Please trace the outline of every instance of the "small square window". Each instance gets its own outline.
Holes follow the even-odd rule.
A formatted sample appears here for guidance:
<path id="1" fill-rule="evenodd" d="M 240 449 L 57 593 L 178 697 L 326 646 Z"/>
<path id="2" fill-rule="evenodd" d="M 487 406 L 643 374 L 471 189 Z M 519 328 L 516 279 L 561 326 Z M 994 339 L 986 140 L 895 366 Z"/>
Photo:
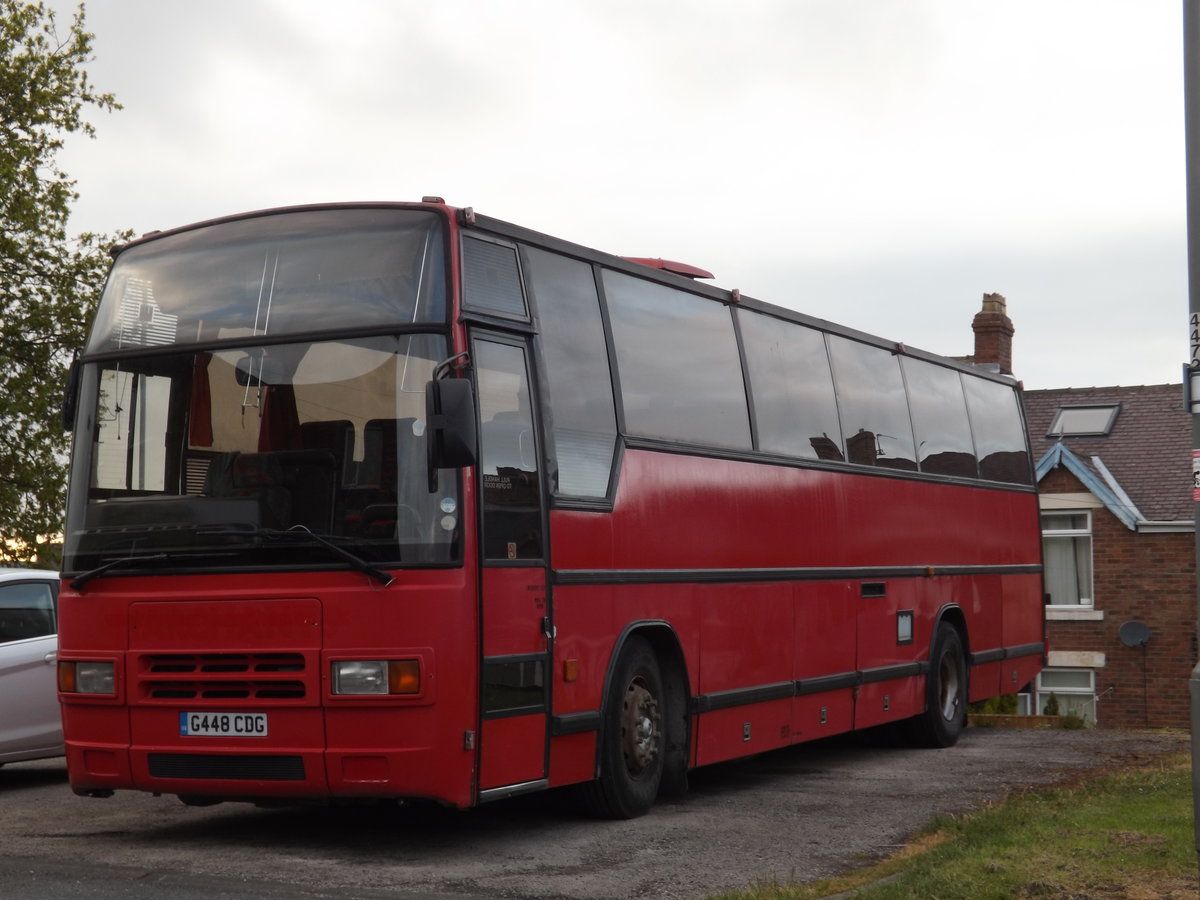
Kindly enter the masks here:
<path id="1" fill-rule="evenodd" d="M 1111 431 L 1119 410 L 1119 404 L 1105 404 L 1084 406 L 1066 406 L 1060 407 L 1047 433 L 1047 437 L 1093 436 L 1107 435 Z"/>
<path id="2" fill-rule="evenodd" d="M 1096 719 L 1095 673 L 1092 669 L 1047 669 L 1042 670 L 1035 682 L 1036 689 L 1034 711 L 1041 714 L 1077 715 L 1090 725 L 1095 725 Z"/>
<path id="3" fill-rule="evenodd" d="M 514 247 L 468 237 L 464 237 L 462 244 L 463 300 L 464 306 L 484 311 L 527 320 L 528 314 L 522 288 L 517 253 Z"/>

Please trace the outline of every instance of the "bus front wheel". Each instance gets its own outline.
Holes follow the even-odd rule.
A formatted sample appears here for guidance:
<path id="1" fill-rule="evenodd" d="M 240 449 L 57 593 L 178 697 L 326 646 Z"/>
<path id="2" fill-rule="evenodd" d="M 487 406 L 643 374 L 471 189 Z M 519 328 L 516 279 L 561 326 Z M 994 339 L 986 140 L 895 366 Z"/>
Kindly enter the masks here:
<path id="1" fill-rule="evenodd" d="M 657 658 L 648 642 L 634 635 L 626 644 L 618 660 L 606 699 L 603 725 L 600 735 L 600 778 L 582 787 L 584 804 L 590 812 L 605 818 L 623 819 L 636 817 L 646 812 L 655 801 L 663 775 L 665 746 L 664 729 L 667 714 L 661 670 Z"/>
<path id="2" fill-rule="evenodd" d="M 957 741 L 966 723 L 967 687 L 967 670 L 962 639 L 957 629 L 948 622 L 941 622 L 938 627 L 933 644 L 926 688 L 926 709 L 924 713 L 908 721 L 908 735 L 911 741 L 919 746 L 942 748 L 953 746 Z"/>

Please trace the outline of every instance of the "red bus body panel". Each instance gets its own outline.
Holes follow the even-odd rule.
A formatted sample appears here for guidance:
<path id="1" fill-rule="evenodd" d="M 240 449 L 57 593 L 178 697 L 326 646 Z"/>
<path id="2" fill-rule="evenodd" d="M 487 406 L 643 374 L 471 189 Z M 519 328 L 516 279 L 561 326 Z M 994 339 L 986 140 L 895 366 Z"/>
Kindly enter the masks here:
<path id="1" fill-rule="evenodd" d="M 61 599 L 63 643 L 73 656 L 117 661 L 116 697 L 91 699 L 72 694 L 64 703 L 68 765 L 73 788 L 84 793 L 130 787 L 166 793 L 215 793 L 235 797 L 433 797 L 461 807 L 473 802 L 474 756 L 464 739 L 477 722 L 478 657 L 475 594 L 466 568 L 404 572 L 386 589 L 357 573 L 327 573 L 98 579 L 81 593 L 65 588 Z M 409 697 L 350 697 L 331 694 L 330 665 L 334 659 L 420 659 L 421 691 Z M 266 712 L 269 730 L 265 737 L 212 737 L 180 735 L 180 711 L 219 712 Z M 304 776 L 248 778 L 238 763 L 270 769 L 264 756 L 298 759 Z M 189 754 L 213 754 L 225 759 L 202 778 L 153 774 L 152 757 L 169 771 L 189 772 Z M 239 776 L 221 779 L 222 763 Z"/>
<path id="2" fill-rule="evenodd" d="M 942 574 L 969 567 L 1038 566 L 1040 562 L 1035 493 L 634 450 L 625 452 L 613 512 L 552 511 L 553 567 L 557 573 L 614 571 L 636 580 L 638 571 L 680 574 L 668 584 L 559 585 L 554 592 L 558 658 L 578 659 L 581 676 L 573 685 L 555 684 L 555 714 L 600 708 L 606 667 L 624 627 L 635 621 L 667 621 L 680 640 L 694 697 L 926 661 L 935 624 L 947 608 L 962 610 L 971 654 L 1042 642 L 1040 578 L 1037 574 Z M 924 678 L 905 677 L 704 712 L 698 717 L 692 761 L 695 766 L 915 715 L 924 709 Z M 1004 691 L 1016 692 L 1042 665 L 1038 654 L 982 665 L 972 696 L 994 696 L 1004 673 Z M 897 643 L 896 613 L 913 611 L 912 641 Z M 861 597 L 862 581 L 886 583 L 883 597 Z M 752 570 L 759 581 L 738 584 L 737 570 Z M 879 572 L 914 568 L 922 573 L 883 578 Z M 720 571 L 725 583 L 699 583 Z M 1023 535 L 1020 541 L 1000 540 L 1003 533 Z"/>
<path id="3" fill-rule="evenodd" d="M 965 635 L 971 700 L 1018 690 L 1041 668 L 1044 636 L 1037 495 L 1033 489 L 808 460 L 734 459 L 709 451 L 618 438 L 614 496 L 548 506 L 547 560 L 503 560 L 480 565 L 478 471 L 464 468 L 461 479 L 461 566 L 399 571 L 386 587 L 355 571 L 100 576 L 75 590 L 65 578 L 60 598 L 60 658 L 115 663 L 115 696 L 62 694 L 70 785 L 78 792 L 98 794 L 129 788 L 201 798 L 266 800 L 424 797 L 462 808 L 509 790 L 571 784 L 597 777 L 606 692 L 623 639 L 641 628 L 682 667 L 688 695 L 688 764 L 703 765 L 920 714 L 924 710 L 931 641 L 940 621 L 954 621 Z M 418 659 L 421 689 L 412 695 L 338 696 L 332 689 L 332 666 L 340 660 Z M 501 667 L 506 659 L 542 664 L 549 709 L 484 710 L 488 662 Z M 471 346 L 461 299 L 460 231 L 475 215 L 437 205 L 445 213 L 451 352 Z M 266 713 L 267 736 L 211 737 L 182 734 L 181 713 Z M 476 321 L 528 346 L 533 325 L 490 315 Z"/>
<path id="4" fill-rule="evenodd" d="M 869 475 L 635 450 L 627 450 L 623 459 L 613 513 L 554 512 L 553 559 L 554 569 L 725 569 L 817 567 L 824 568 L 906 566 L 918 560 L 930 566 L 1037 564 L 1039 542 L 1006 540 L 1005 535 L 1037 533 L 1037 496 L 1033 493 Z"/>
<path id="5" fill-rule="evenodd" d="M 482 593 L 484 606 L 483 655 L 487 658 L 526 656 L 540 654 L 546 649 L 546 636 L 541 626 L 543 618 L 548 615 L 545 569 L 521 567 L 483 568 Z M 521 715 L 484 718 L 480 730 L 480 760 L 479 789 L 483 790 L 537 781 L 544 777 L 547 733 L 547 714 L 544 708 Z"/>

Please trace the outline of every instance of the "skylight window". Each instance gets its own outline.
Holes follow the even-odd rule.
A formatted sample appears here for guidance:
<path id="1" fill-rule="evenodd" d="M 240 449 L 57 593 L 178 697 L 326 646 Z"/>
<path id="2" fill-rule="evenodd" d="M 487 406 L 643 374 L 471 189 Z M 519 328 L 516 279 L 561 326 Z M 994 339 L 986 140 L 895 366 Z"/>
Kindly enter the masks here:
<path id="1" fill-rule="evenodd" d="M 1047 433 L 1047 437 L 1093 436 L 1105 436 L 1111 431 L 1119 410 L 1119 404 L 1103 404 L 1097 405 L 1060 407 Z"/>

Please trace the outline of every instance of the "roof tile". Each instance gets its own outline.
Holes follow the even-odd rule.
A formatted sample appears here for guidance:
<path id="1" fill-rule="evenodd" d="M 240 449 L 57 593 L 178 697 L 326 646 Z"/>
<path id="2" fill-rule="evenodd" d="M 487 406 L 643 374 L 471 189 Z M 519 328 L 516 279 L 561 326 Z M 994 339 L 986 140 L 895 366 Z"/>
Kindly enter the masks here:
<path id="1" fill-rule="evenodd" d="M 1192 521 L 1195 515 L 1192 496 L 1191 436 L 1192 428 L 1191 415 L 1184 409 L 1182 384 L 1130 387 L 1078 388 L 1026 391 L 1023 396 L 1034 460 L 1041 458 L 1059 438 L 1046 436 L 1057 410 L 1062 406 L 1097 403 L 1120 403 L 1120 410 L 1109 434 L 1104 436 L 1063 437 L 1062 442 L 1093 469 L 1090 458 L 1098 456 L 1145 517 L 1151 521 Z"/>

